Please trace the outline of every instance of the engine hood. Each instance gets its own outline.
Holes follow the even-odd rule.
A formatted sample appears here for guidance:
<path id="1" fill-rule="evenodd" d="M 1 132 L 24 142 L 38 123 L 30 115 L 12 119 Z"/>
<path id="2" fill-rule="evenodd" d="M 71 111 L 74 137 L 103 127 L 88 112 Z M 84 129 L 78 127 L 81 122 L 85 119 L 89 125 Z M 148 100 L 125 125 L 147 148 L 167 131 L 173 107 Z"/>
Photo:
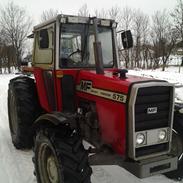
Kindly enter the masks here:
<path id="1" fill-rule="evenodd" d="M 105 70 L 104 74 L 96 74 L 96 72 L 94 71 L 80 71 L 79 76 L 77 82 L 77 84 L 79 84 L 81 80 L 88 81 L 92 82 L 92 86 L 95 88 L 97 88 L 105 90 L 112 91 L 125 94 L 128 94 L 130 86 L 135 83 L 144 82 L 159 81 L 151 78 L 149 78 L 141 77 L 127 74 L 126 77 L 127 78 L 120 78 L 119 75 L 114 75 L 115 69 L 111 70 Z"/>

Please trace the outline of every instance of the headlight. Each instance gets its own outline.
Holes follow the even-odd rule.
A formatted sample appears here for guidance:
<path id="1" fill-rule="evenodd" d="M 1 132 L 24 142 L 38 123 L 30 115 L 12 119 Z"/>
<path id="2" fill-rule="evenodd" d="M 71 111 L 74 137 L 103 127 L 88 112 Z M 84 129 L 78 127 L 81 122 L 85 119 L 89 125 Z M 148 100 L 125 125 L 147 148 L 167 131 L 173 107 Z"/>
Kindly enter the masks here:
<path id="1" fill-rule="evenodd" d="M 143 144 L 145 141 L 145 135 L 143 133 L 139 133 L 138 135 L 137 133 L 136 140 L 136 144 L 139 145 Z"/>
<path id="2" fill-rule="evenodd" d="M 158 136 L 158 137 L 160 141 L 164 141 L 166 139 L 167 135 L 167 134 L 166 130 L 160 130 Z"/>
<path id="3" fill-rule="evenodd" d="M 179 113 L 183 114 L 183 108 L 181 108 L 180 110 L 179 108 Z"/>

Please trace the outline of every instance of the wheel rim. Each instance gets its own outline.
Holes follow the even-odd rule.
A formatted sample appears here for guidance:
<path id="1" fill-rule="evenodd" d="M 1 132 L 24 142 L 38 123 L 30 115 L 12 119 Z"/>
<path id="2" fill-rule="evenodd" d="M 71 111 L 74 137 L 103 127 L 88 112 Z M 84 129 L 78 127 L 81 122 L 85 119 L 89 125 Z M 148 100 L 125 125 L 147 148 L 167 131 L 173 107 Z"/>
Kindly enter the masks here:
<path id="1" fill-rule="evenodd" d="M 58 171 L 56 165 L 55 158 L 52 156 L 50 156 L 47 160 L 47 170 L 49 179 L 51 183 L 59 182 L 58 181 Z"/>
<path id="2" fill-rule="evenodd" d="M 41 144 L 40 147 L 38 161 L 39 174 L 40 174 L 41 183 L 60 183 L 62 182 L 59 175 L 59 168 L 57 159 L 52 149 L 48 144 L 44 143 L 45 144 Z"/>

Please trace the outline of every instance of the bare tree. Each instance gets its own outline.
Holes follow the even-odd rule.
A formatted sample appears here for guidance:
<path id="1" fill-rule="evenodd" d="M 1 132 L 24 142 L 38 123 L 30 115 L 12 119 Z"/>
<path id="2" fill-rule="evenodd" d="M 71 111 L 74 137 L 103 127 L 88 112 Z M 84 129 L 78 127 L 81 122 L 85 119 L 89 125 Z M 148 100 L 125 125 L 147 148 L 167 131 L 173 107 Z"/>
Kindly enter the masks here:
<path id="1" fill-rule="evenodd" d="M 177 0 L 177 5 L 174 10 L 171 14 L 171 16 L 172 16 L 175 28 L 175 29 L 179 35 L 179 37 L 183 43 L 183 1 L 181 0 Z"/>
<path id="2" fill-rule="evenodd" d="M 41 22 L 43 22 L 52 18 L 58 15 L 59 13 L 59 11 L 58 10 L 50 9 L 48 10 L 46 10 L 42 12 L 41 17 Z"/>
<path id="3" fill-rule="evenodd" d="M 89 11 L 87 5 L 88 4 L 83 4 L 79 10 L 78 11 L 78 15 L 81 16 L 88 17 L 89 15 Z"/>
<path id="4" fill-rule="evenodd" d="M 125 7 L 121 12 L 121 17 L 118 25 L 119 27 L 119 29 L 123 30 L 127 30 L 131 29 L 133 17 L 133 10 L 131 8 L 127 7 Z M 130 62 L 130 58 L 131 52 L 133 50 L 124 50 L 120 48 L 119 47 L 119 52 L 120 60 L 121 62 L 125 62 L 125 64 L 124 64 L 126 68 L 133 67 Z M 120 40 L 119 41 L 120 43 Z"/>
<path id="5" fill-rule="evenodd" d="M 6 7 L 2 8 L 0 11 L 0 23 L 2 36 L 7 44 L 11 45 L 15 48 L 16 52 L 16 57 L 18 69 L 20 69 L 21 63 L 21 54 L 23 50 L 22 50 L 28 35 L 30 31 L 30 29 L 32 22 L 30 17 L 28 17 L 25 10 L 12 2 L 9 2 Z"/>
<path id="6" fill-rule="evenodd" d="M 16 62 L 15 58 L 16 60 L 16 52 L 15 48 L 11 45 L 8 46 L 4 44 L 3 44 L 1 45 L 0 46 L 0 71 L 1 75 L 3 73 L 2 69 L 4 69 L 4 72 L 8 71 L 8 73 L 11 73 L 11 67 L 16 65 L 15 61 Z"/>
<path id="7" fill-rule="evenodd" d="M 175 45 L 176 41 L 176 35 L 173 28 L 169 18 L 170 18 L 168 13 L 167 13 L 165 9 L 164 11 L 160 12 L 161 11 L 157 11 L 152 18 L 153 22 L 152 31 L 152 39 L 154 48 L 154 52 L 155 68 L 158 67 L 159 62 L 162 61 L 162 70 L 164 71 L 168 61 L 170 55 Z"/>
<path id="8" fill-rule="evenodd" d="M 132 26 L 134 38 L 134 42 L 133 57 L 132 62 L 134 59 L 135 63 L 135 67 L 142 68 L 142 67 L 144 68 L 145 67 L 145 63 L 144 59 L 148 60 L 147 55 L 147 49 L 146 45 L 148 44 L 147 34 L 149 25 L 149 17 L 139 10 L 135 10 L 137 11 L 134 11 L 133 22 Z M 145 58 L 142 57 L 144 56 Z M 132 65 L 134 65 L 133 63 Z"/>
<path id="9" fill-rule="evenodd" d="M 121 12 L 122 12 L 121 16 L 121 20 L 119 21 L 121 28 L 121 29 L 126 30 L 131 29 L 132 25 L 133 17 L 133 10 L 130 8 L 128 7 L 124 7 L 126 8 L 123 8 Z"/>
<path id="10" fill-rule="evenodd" d="M 118 6 L 114 6 L 109 9 L 108 10 L 106 9 L 97 10 L 97 8 L 94 12 L 94 15 L 99 18 L 107 18 L 115 20 L 117 22 L 121 21 L 120 20 L 121 15 L 121 11 L 119 7 Z"/>
<path id="11" fill-rule="evenodd" d="M 99 10 L 96 9 L 94 12 L 94 16 L 96 16 L 98 18 L 108 18 L 108 14 L 107 10 L 103 9 Z"/>
<path id="12" fill-rule="evenodd" d="M 119 23 L 121 19 L 121 10 L 118 6 L 114 6 L 112 7 L 108 10 L 108 14 L 109 18 L 114 20 Z"/>
<path id="13" fill-rule="evenodd" d="M 150 21 L 149 16 L 145 15 L 144 18 L 144 20 L 142 26 L 142 49 L 141 47 L 142 51 L 142 56 L 143 64 L 142 68 L 148 68 L 146 69 L 152 68 L 152 47 L 150 43 L 150 33 L 149 35 L 150 29 Z"/>

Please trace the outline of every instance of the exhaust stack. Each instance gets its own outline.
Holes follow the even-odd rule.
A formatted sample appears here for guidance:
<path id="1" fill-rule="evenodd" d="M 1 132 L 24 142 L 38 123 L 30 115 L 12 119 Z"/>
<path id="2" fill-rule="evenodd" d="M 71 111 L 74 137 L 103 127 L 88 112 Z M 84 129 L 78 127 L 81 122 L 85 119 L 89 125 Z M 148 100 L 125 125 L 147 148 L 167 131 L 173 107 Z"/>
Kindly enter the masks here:
<path id="1" fill-rule="evenodd" d="M 93 20 L 94 30 L 95 38 L 95 42 L 93 43 L 94 49 L 95 61 L 96 69 L 96 73 L 99 74 L 104 74 L 103 60 L 102 51 L 101 43 L 98 38 L 98 29 L 97 22 L 98 24 L 98 19 L 95 17 Z"/>

